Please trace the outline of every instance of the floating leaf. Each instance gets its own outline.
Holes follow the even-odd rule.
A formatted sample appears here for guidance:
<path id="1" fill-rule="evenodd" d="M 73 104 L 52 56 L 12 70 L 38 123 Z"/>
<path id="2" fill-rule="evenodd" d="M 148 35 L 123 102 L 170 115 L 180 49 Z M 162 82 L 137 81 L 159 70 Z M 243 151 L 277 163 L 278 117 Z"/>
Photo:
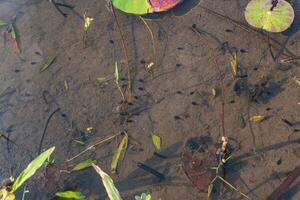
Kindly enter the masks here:
<path id="1" fill-rule="evenodd" d="M 265 117 L 261 115 L 258 115 L 250 117 L 250 121 L 253 122 L 260 122 L 264 120 L 265 118 Z"/>
<path id="2" fill-rule="evenodd" d="M 120 10 L 124 12 L 133 14 L 142 15 L 150 13 L 157 12 L 165 11 L 172 8 L 182 2 L 184 0 L 163 0 L 165 1 L 159 0 L 112 0 L 112 2 L 113 6 Z"/>
<path id="3" fill-rule="evenodd" d="M 12 187 L 12 191 L 14 192 L 27 180 L 32 176 L 33 176 L 38 169 L 42 166 L 44 162 L 48 159 L 55 149 L 55 147 L 51 147 L 53 148 L 50 148 L 38 156 L 29 164 L 25 170 L 23 170 L 14 182 Z"/>
<path id="4" fill-rule="evenodd" d="M 58 192 L 57 191 L 56 196 L 63 198 L 72 199 L 80 200 L 84 200 L 85 198 L 85 197 L 82 193 L 74 191 L 66 191 L 62 192 Z"/>
<path id="5" fill-rule="evenodd" d="M 108 175 L 98 166 L 94 164 L 93 165 L 93 166 L 96 171 L 100 176 L 102 180 L 104 186 L 108 195 L 110 200 L 122 200 L 121 196 L 120 196 L 119 192 L 115 186 L 112 179 L 111 179 L 109 175 Z"/>
<path id="6" fill-rule="evenodd" d="M 118 146 L 114 153 L 111 164 L 111 170 L 113 174 L 114 172 L 115 174 L 116 170 L 120 156 L 124 150 L 125 151 L 127 149 L 128 141 L 128 136 L 126 132 L 125 134 Z"/>
<path id="7" fill-rule="evenodd" d="M 41 65 L 40 70 L 42 73 L 44 71 L 55 61 L 56 57 L 57 56 L 48 56 L 43 62 Z"/>
<path id="8" fill-rule="evenodd" d="M 278 4 L 272 0 L 251 0 L 248 4 L 245 11 L 245 17 L 248 23 L 253 26 L 257 28 L 261 28 L 268 31 L 273 32 L 281 32 L 289 28 L 292 23 L 294 19 L 294 11 L 291 5 L 287 1 L 283 0 L 278 0 Z"/>
<path id="9" fill-rule="evenodd" d="M 71 171 L 79 171 L 87 168 L 92 166 L 92 164 L 96 164 L 98 162 L 95 160 L 87 159 L 89 160 L 86 160 L 77 164 L 78 165 L 75 165 Z"/>
<path id="10" fill-rule="evenodd" d="M 230 63 L 231 69 L 233 77 L 234 79 L 237 75 L 237 54 L 235 53 L 231 56 Z"/>
<path id="11" fill-rule="evenodd" d="M 149 0 L 150 3 L 152 7 L 152 12 L 159 12 L 168 10 L 174 7 L 180 3 L 184 1 L 182 0 Z"/>
<path id="12" fill-rule="evenodd" d="M 7 26 L 9 24 L 3 20 L 0 19 L 0 26 Z"/>
<path id="13" fill-rule="evenodd" d="M 161 139 L 158 135 L 152 134 L 151 135 L 152 142 L 156 150 L 160 150 L 161 148 Z"/>

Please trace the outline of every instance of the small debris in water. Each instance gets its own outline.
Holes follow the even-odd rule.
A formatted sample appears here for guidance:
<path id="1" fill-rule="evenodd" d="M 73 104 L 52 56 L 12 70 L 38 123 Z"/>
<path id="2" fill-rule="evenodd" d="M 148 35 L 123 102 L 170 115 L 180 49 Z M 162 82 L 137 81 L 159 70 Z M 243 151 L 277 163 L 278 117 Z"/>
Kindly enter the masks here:
<path id="1" fill-rule="evenodd" d="M 289 126 L 292 127 L 293 125 L 293 123 L 286 119 L 282 118 L 281 120 Z"/>
<path id="2" fill-rule="evenodd" d="M 155 152 L 154 151 L 153 155 L 163 159 L 167 159 L 167 157 L 159 153 Z"/>

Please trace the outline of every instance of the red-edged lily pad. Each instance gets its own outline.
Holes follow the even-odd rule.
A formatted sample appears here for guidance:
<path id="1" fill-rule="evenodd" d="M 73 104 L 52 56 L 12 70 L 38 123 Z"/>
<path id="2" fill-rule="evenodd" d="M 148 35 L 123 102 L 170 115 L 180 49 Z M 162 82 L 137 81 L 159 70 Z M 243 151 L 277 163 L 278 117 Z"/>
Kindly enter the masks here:
<path id="1" fill-rule="evenodd" d="M 184 0 L 111 0 L 114 7 L 124 12 L 133 14 L 142 15 L 156 12 L 160 12 L 168 10 L 174 7 L 183 1 Z"/>
<path id="2" fill-rule="evenodd" d="M 281 32 L 289 28 L 292 23 L 294 19 L 294 11 L 291 5 L 287 1 L 283 0 L 251 0 L 248 4 L 245 11 L 245 17 L 248 23 L 253 26 L 257 28 L 261 28 L 270 32 Z"/>

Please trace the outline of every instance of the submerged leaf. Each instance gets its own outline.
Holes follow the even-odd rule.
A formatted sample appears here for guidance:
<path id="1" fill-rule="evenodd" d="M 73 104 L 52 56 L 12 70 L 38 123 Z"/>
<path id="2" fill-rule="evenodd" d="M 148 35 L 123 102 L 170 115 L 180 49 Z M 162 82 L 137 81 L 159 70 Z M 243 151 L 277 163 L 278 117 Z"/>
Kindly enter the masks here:
<path id="1" fill-rule="evenodd" d="M 253 122 L 260 122 L 264 120 L 265 118 L 265 117 L 261 115 L 258 115 L 250 117 L 250 121 Z"/>
<path id="2" fill-rule="evenodd" d="M 278 3 L 272 0 L 251 0 L 248 4 L 245 11 L 245 17 L 248 23 L 253 26 L 259 28 L 272 32 L 281 32 L 289 28 L 292 23 L 294 19 L 294 11 L 291 5 L 291 4 L 284 0 L 278 0 Z"/>
<path id="3" fill-rule="evenodd" d="M 7 26 L 9 24 L 3 20 L 0 19 L 0 26 Z"/>
<path id="4" fill-rule="evenodd" d="M 14 182 L 12 187 L 12 191 L 14 192 L 27 180 L 32 176 L 33 176 L 38 169 L 42 166 L 44 162 L 48 159 L 55 149 L 55 147 L 51 147 L 53 148 L 50 148 L 38 156 L 29 164 L 25 170 L 23 170 Z"/>
<path id="5" fill-rule="evenodd" d="M 89 160 L 86 160 L 77 164 L 78 165 L 75 165 L 71 171 L 79 171 L 87 168 L 92 166 L 92 164 L 96 164 L 98 162 L 95 160 L 87 159 Z"/>
<path id="6" fill-rule="evenodd" d="M 231 69 L 233 77 L 234 79 L 237 75 L 237 55 L 235 52 L 231 57 L 230 61 Z"/>
<path id="7" fill-rule="evenodd" d="M 119 75 L 118 64 L 119 63 L 115 62 L 115 68 L 114 75 L 115 81 L 118 85 L 119 79 Z"/>
<path id="8" fill-rule="evenodd" d="M 216 97 L 217 93 L 216 89 L 214 88 L 212 88 L 211 91 L 212 97 Z"/>
<path id="9" fill-rule="evenodd" d="M 105 81 L 106 81 L 106 77 L 97 77 L 96 80 L 100 82 Z"/>
<path id="10" fill-rule="evenodd" d="M 10 26 L 10 34 L 12 39 L 13 45 L 15 49 L 17 52 L 18 53 L 20 54 L 21 52 L 20 48 L 18 43 L 17 36 L 14 25 L 12 23 Z"/>
<path id="11" fill-rule="evenodd" d="M 213 188 L 213 184 L 211 184 L 213 183 L 209 184 L 208 191 L 208 192 L 207 194 L 209 199 L 211 197 L 211 193 Z"/>
<path id="12" fill-rule="evenodd" d="M 93 166 L 96 171 L 100 176 L 102 180 L 104 186 L 110 200 L 122 200 L 121 196 L 120 196 L 119 192 L 115 186 L 112 179 L 111 179 L 109 175 L 108 175 L 98 166 L 94 164 L 93 165 Z"/>
<path id="13" fill-rule="evenodd" d="M 80 200 L 84 200 L 85 198 L 85 197 L 82 193 L 74 191 L 66 191 L 62 192 L 58 192 L 57 191 L 56 196 L 63 198 L 72 199 Z"/>
<path id="14" fill-rule="evenodd" d="M 55 61 L 56 57 L 57 56 L 48 56 L 43 62 L 41 65 L 40 70 L 42 73 L 44 71 Z"/>
<path id="15" fill-rule="evenodd" d="M 115 173 L 116 171 L 119 159 L 123 151 L 125 151 L 127 149 L 128 141 L 128 136 L 126 132 L 125 134 L 118 146 L 114 153 L 111 164 L 111 169 L 112 173 Z"/>
<path id="16" fill-rule="evenodd" d="M 135 198 L 135 200 L 151 200 L 151 195 L 150 194 L 142 193 L 141 196 L 136 195 Z"/>
<path id="17" fill-rule="evenodd" d="M 161 139 L 158 135 L 152 134 L 151 135 L 152 142 L 156 150 L 160 150 L 161 148 Z"/>

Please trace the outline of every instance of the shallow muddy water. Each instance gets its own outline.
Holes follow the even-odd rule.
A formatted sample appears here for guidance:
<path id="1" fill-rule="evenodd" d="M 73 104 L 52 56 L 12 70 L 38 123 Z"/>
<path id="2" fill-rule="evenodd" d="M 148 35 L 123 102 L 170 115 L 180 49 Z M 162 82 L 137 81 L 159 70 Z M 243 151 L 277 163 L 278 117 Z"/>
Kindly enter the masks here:
<path id="1" fill-rule="evenodd" d="M 132 69 L 132 100 L 128 107 L 128 123 L 124 123 L 124 116 L 120 115 L 122 98 L 113 80 L 115 62 L 119 62 L 120 72 L 120 85 L 124 90 L 128 82 L 121 40 L 113 15 L 103 0 L 62 0 L 57 2 L 72 5 L 72 9 L 61 7 L 64 17 L 51 2 L 42 0 L 0 0 L 0 19 L 8 22 L 13 20 L 20 52 L 19 53 L 5 27 L 0 27 L 0 129 L 14 144 L 0 137 L 0 181 L 11 176 L 16 177 L 39 152 L 53 146 L 57 146 L 53 156 L 56 165 L 38 171 L 36 175 L 25 184 L 30 191 L 26 199 L 52 199 L 56 192 L 68 189 L 75 189 L 83 193 L 89 199 L 105 199 L 106 195 L 99 177 L 92 168 L 69 174 L 59 172 L 85 159 L 94 159 L 105 171 L 110 172 L 110 162 L 119 140 L 113 140 L 86 153 L 70 162 L 66 161 L 97 141 L 126 130 L 130 137 L 128 149 L 118 168 L 118 173 L 112 176 L 124 199 L 134 199 L 134 195 L 149 191 L 154 199 L 191 200 L 206 199 L 207 194 L 193 186 L 182 169 L 181 155 L 187 140 L 194 137 L 210 136 L 215 144 L 221 133 L 220 114 L 221 110 L 219 78 L 214 68 L 208 49 L 191 29 L 192 25 L 203 34 L 216 53 L 225 83 L 225 133 L 240 147 L 233 153 L 232 164 L 227 175 L 228 180 L 253 199 L 266 199 L 284 179 L 290 171 L 300 164 L 300 104 L 300 86 L 292 78 L 300 76 L 299 62 L 281 63 L 280 60 L 292 55 L 300 55 L 300 37 L 298 20 L 285 34 L 269 34 L 274 55 L 278 57 L 277 62 L 272 59 L 266 33 L 245 30 L 227 18 L 217 16 L 213 11 L 245 24 L 243 13 L 247 1 L 237 0 L 227 1 L 223 0 L 201 1 L 199 5 L 197 0 L 189 1 L 166 13 L 147 16 L 156 40 L 156 59 L 153 58 L 151 38 L 146 27 L 138 17 L 117 12 L 120 26 L 124 36 L 128 51 L 129 62 Z M 233 79 L 230 70 L 230 52 L 237 52 L 240 73 L 238 79 Z M 282 199 L 295 200 L 300 199 L 300 183 L 298 178 Z M 154 155 L 155 150 L 149 136 L 152 132 L 162 137 L 162 148 L 160 152 L 166 159 Z M 164 175 L 165 179 L 161 180 L 136 166 L 140 162 L 150 166 Z M 83 15 L 87 9 L 90 16 L 95 18 L 84 40 Z M 238 193 L 226 187 L 223 199 L 242 199 Z M 52 55 L 56 56 L 55 61 L 41 73 L 40 68 L 43 60 Z M 259 123 L 249 122 L 250 116 L 263 115 L 267 118 Z M 156 62 L 152 74 L 145 70 L 145 63 Z M 93 134 L 87 134 L 87 127 L 93 127 Z M 212 88 L 216 89 L 217 94 L 214 98 L 211 93 Z M 299 9 L 296 9 L 296 19 L 299 19 Z M 288 120 L 292 125 L 287 124 L 283 119 Z M 74 140 L 84 141 L 83 145 Z M 98 81 L 104 78 L 108 81 Z"/>

